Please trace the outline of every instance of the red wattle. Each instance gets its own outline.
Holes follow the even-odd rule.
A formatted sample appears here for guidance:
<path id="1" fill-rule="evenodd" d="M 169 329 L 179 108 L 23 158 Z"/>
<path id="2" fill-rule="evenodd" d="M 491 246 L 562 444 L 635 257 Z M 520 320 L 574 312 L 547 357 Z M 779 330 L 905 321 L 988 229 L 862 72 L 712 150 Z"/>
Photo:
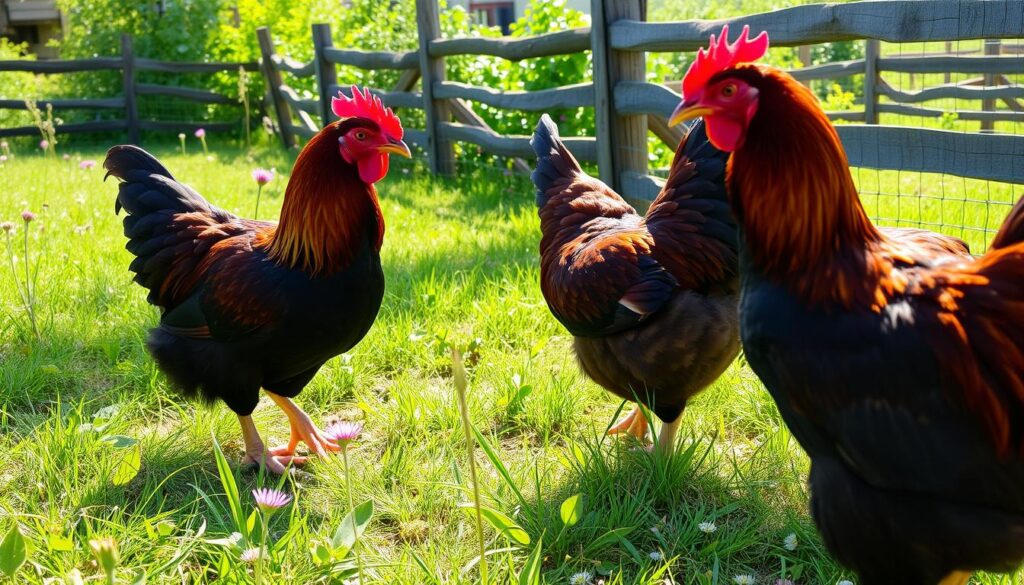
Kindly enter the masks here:
<path id="1" fill-rule="evenodd" d="M 711 143 L 720 150 L 727 152 L 733 152 L 741 146 L 744 132 L 743 127 L 737 122 L 726 117 L 709 117 L 705 119 L 708 138 Z"/>
<path id="2" fill-rule="evenodd" d="M 387 174 L 389 165 L 389 159 L 387 154 L 380 154 L 368 156 L 359 160 L 357 164 L 360 177 L 365 183 L 370 184 L 378 182 Z"/>

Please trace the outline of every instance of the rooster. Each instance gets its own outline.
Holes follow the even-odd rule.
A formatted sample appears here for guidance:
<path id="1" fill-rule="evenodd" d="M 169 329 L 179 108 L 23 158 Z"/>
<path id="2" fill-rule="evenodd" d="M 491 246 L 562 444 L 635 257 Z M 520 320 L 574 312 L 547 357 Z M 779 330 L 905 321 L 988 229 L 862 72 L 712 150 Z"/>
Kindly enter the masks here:
<path id="1" fill-rule="evenodd" d="M 727 30 L 694 60 L 683 82 L 683 97 L 670 122 L 703 116 L 712 144 L 732 153 L 727 173 L 730 198 L 741 228 L 741 336 L 746 357 L 775 400 L 787 425 L 810 457 L 811 511 L 828 548 L 839 561 L 859 573 L 861 585 L 898 583 L 902 585 L 963 585 L 973 570 L 1008 571 L 1024 560 L 1024 219 L 1024 203 L 1017 203 L 985 254 L 975 260 L 960 240 L 921 230 L 875 228 L 862 207 L 838 135 L 810 91 L 781 70 L 754 64 L 765 52 L 769 41 L 765 32 L 750 41 L 746 27 L 736 43 L 727 43 Z"/>
<path id="2" fill-rule="evenodd" d="M 544 114 L 531 141 L 539 160 L 533 175 L 541 224 L 541 288 L 551 312 L 574 337 L 574 348 L 583 371 L 598 384 L 619 397 L 646 405 L 663 423 L 657 442 L 660 453 L 671 454 L 682 413 L 689 399 L 716 379 L 738 355 L 738 279 L 736 226 L 729 209 L 723 181 L 727 154 L 710 146 L 699 122 L 679 146 L 666 184 L 643 217 L 604 183 L 587 175 L 561 141 L 554 123 Z M 639 406 L 609 429 L 611 433 L 625 432 L 646 441 L 648 419 Z"/>
<path id="3" fill-rule="evenodd" d="M 176 181 L 165 167 L 147 152 L 133 146 L 116 146 L 109 150 L 103 167 L 120 182 L 115 211 L 125 210 L 124 228 L 128 250 L 136 257 L 130 267 L 135 281 L 149 290 L 148 301 L 161 308 L 160 324 L 150 332 L 146 345 L 162 372 L 187 396 L 199 396 L 208 402 L 221 400 L 239 416 L 245 447 L 245 463 L 261 465 L 279 474 L 290 464 L 305 464 L 306 458 L 294 454 L 301 440 L 316 456 L 341 449 L 292 401 L 327 360 L 346 351 L 359 342 L 373 324 L 382 301 L 384 282 L 380 258 L 385 226 L 374 185 L 387 174 L 390 154 L 410 157 L 399 119 L 374 96 L 353 86 L 351 99 L 340 95 L 333 100 L 333 112 L 341 118 L 316 134 L 298 156 L 285 195 L 279 223 L 243 219 L 213 206 L 191 188 Z M 290 439 L 287 445 L 266 449 L 251 417 L 262 387 L 290 420 Z"/>

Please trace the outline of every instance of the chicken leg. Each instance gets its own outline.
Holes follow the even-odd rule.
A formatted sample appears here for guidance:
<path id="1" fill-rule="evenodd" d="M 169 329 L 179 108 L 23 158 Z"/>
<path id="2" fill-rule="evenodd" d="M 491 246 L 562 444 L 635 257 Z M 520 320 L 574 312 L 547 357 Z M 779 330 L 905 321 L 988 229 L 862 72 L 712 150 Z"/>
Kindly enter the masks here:
<path id="1" fill-rule="evenodd" d="M 648 428 L 648 421 L 642 410 L 638 404 L 630 413 L 618 421 L 608 430 L 608 434 L 614 434 L 625 433 L 634 437 L 642 443 L 646 443 Z"/>
<path id="2" fill-rule="evenodd" d="M 289 398 L 267 392 L 268 396 L 283 410 L 290 422 L 290 439 L 288 444 L 273 448 L 269 450 L 270 455 L 286 457 L 294 456 L 295 449 L 300 441 L 308 446 L 310 453 L 323 457 L 327 456 L 328 452 L 336 452 L 341 450 L 340 445 L 326 437 L 305 412 Z"/>
<path id="3" fill-rule="evenodd" d="M 668 456 L 673 453 L 675 442 L 675 437 L 682 419 L 682 412 L 675 420 L 670 422 L 663 422 L 658 437 L 657 446 L 661 454 Z"/>
<path id="4" fill-rule="evenodd" d="M 289 464 L 301 465 L 305 463 L 307 458 L 295 456 L 288 454 L 275 454 L 265 448 L 264 444 L 257 430 L 251 415 L 238 415 L 245 447 L 245 456 L 242 464 L 255 464 L 265 468 L 278 475 L 285 473 Z"/>
<path id="5" fill-rule="evenodd" d="M 966 585 L 970 579 L 971 573 L 963 571 L 954 571 L 945 577 L 938 585 Z"/>

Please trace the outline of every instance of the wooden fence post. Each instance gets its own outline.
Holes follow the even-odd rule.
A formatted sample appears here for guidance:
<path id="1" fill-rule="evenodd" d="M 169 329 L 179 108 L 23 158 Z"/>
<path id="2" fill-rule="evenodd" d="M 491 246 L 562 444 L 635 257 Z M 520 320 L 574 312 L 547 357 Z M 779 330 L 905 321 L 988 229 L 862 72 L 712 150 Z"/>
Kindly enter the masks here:
<path id="1" fill-rule="evenodd" d="M 327 126 L 333 119 L 330 93 L 331 87 L 337 84 L 337 76 L 335 64 L 327 60 L 324 54 L 324 49 L 333 46 L 330 24 L 312 24 L 312 33 L 314 49 L 314 60 L 321 112 L 322 125 Z"/>
<path id="2" fill-rule="evenodd" d="M 993 40 L 984 40 L 984 53 L 986 56 L 991 55 L 1001 55 L 1001 43 L 999 39 Z M 989 98 L 982 100 L 982 110 L 988 112 L 996 110 L 996 100 Z M 993 86 L 997 84 L 997 76 L 994 74 L 984 74 L 983 79 L 983 87 Z M 982 120 L 980 126 L 981 132 L 994 132 L 994 122 L 991 120 Z"/>
<path id="3" fill-rule="evenodd" d="M 272 40 L 270 30 L 266 27 L 260 27 L 256 30 L 261 52 L 261 69 L 269 89 L 277 118 L 280 136 L 284 147 L 288 149 L 295 145 L 291 130 L 291 116 L 288 104 L 285 100 L 280 90 L 282 79 L 273 61 L 275 51 Z"/>
<path id="4" fill-rule="evenodd" d="M 591 39 L 594 68 L 595 105 L 599 175 L 601 179 L 625 196 L 623 178 L 624 173 L 646 174 L 648 170 L 647 125 L 647 115 L 619 116 L 614 107 L 614 90 L 619 81 L 645 81 L 645 53 L 640 51 L 617 51 L 610 49 L 608 41 L 608 29 L 616 20 L 627 19 L 642 21 L 646 19 L 646 0 L 591 0 L 592 14 L 592 35 Z"/>
<path id="5" fill-rule="evenodd" d="M 439 124 L 450 120 L 450 109 L 445 101 L 434 99 L 433 82 L 445 80 L 444 57 L 433 58 L 429 54 L 429 44 L 433 40 L 441 37 L 438 7 L 438 0 L 416 0 L 418 32 L 419 36 L 419 57 L 426 124 L 428 159 L 431 171 L 436 174 L 449 175 L 454 172 L 454 150 L 452 144 L 440 137 Z"/>
<path id="6" fill-rule="evenodd" d="M 865 116 L 865 124 L 878 124 L 878 114 L 877 110 L 878 102 L 878 94 L 877 85 L 879 77 L 877 66 L 880 53 L 880 41 L 876 39 L 867 39 L 865 45 L 865 73 L 863 85 Z"/>
<path id="7" fill-rule="evenodd" d="M 129 34 L 122 34 L 121 41 L 123 80 L 123 89 L 126 113 L 127 135 L 127 141 L 131 144 L 140 145 L 140 136 L 138 110 L 136 96 L 135 61 L 133 47 L 133 37 Z"/>
<path id="8" fill-rule="evenodd" d="M 812 47 L 809 45 L 802 45 L 797 48 L 798 57 L 802 68 L 810 67 L 812 59 Z M 811 80 L 808 79 L 802 83 L 809 88 L 811 87 Z"/>

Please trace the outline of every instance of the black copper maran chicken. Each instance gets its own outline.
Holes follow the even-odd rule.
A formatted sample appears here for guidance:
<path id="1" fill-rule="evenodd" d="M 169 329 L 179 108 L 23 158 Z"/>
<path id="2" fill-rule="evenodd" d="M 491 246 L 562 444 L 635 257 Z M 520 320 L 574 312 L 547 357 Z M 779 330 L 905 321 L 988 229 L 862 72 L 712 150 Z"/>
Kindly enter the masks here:
<path id="1" fill-rule="evenodd" d="M 161 308 L 160 325 L 151 330 L 146 344 L 161 370 L 184 395 L 222 401 L 238 415 L 245 444 L 245 462 L 261 464 L 274 473 L 284 473 L 286 465 L 306 462 L 295 450 L 301 440 L 317 456 L 341 449 L 337 443 L 321 431 L 292 399 L 301 392 L 325 362 L 357 345 L 375 321 L 385 289 L 380 257 L 385 227 L 374 184 L 387 174 L 390 155 L 410 156 L 399 118 L 367 90 L 352 87 L 352 97 L 339 96 L 332 101 L 333 112 L 341 118 L 316 134 L 298 156 L 286 190 L 280 219 L 278 223 L 243 219 L 213 206 L 191 188 L 177 181 L 159 161 L 140 149 L 129 145 L 112 147 L 103 166 L 119 181 L 116 210 L 125 209 L 124 232 L 135 258 L 130 267 L 138 283 L 149 289 L 149 301 Z M 262 388 L 285 413 L 291 424 L 289 444 L 267 449 L 251 417 Z"/>
<path id="2" fill-rule="evenodd" d="M 738 303 L 737 228 L 730 212 L 724 181 L 727 154 L 709 144 L 702 122 L 697 123 L 679 147 L 665 186 L 644 217 L 601 181 L 587 175 L 561 141 L 555 124 L 544 114 L 531 141 L 539 160 L 531 178 L 538 189 L 537 200 L 541 222 L 541 289 L 554 316 L 575 336 L 574 349 L 585 373 L 604 388 L 622 398 L 642 402 L 664 423 L 658 438 L 658 449 L 670 454 L 683 410 L 689 399 L 713 382 L 736 357 L 739 347 L 737 307 Z M 646 441 L 647 419 L 638 407 L 609 430 L 614 433 L 625 431 Z"/>

